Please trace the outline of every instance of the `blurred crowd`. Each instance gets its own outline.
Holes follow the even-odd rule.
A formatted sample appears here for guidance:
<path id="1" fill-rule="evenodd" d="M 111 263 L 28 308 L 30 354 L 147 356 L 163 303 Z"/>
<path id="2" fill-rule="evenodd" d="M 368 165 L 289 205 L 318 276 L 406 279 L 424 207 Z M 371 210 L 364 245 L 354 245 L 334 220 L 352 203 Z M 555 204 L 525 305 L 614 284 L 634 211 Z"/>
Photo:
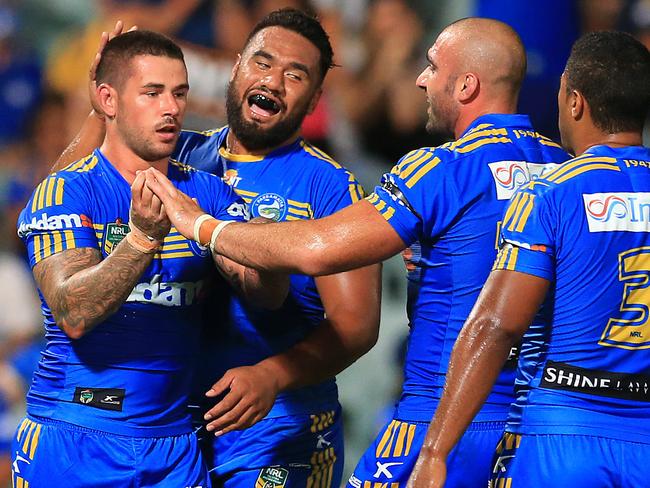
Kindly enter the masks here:
<path id="1" fill-rule="evenodd" d="M 317 13 L 331 37 L 337 66 L 329 75 L 318 108 L 305 120 L 303 135 L 356 173 L 368 190 L 407 150 L 443 143 L 425 132 L 426 112 L 424 94 L 415 87 L 415 79 L 424 67 L 426 50 L 440 28 L 461 16 L 476 15 L 501 19 L 517 29 L 529 53 L 528 75 L 522 91 L 520 111 L 530 114 L 536 127 L 543 133 L 557 134 L 555 101 L 559 77 L 573 42 L 583 31 L 621 29 L 633 33 L 650 46 L 650 0 L 551 0 L 524 2 L 516 0 L 303 0 L 0 0 L 0 449 L 0 488 L 9 480 L 9 445 L 43 338 L 39 306 L 30 271 L 15 231 L 16 217 L 32 191 L 76 133 L 90 110 L 87 93 L 88 69 L 103 30 L 110 30 L 118 18 L 126 25 L 162 32 L 180 41 L 185 53 L 191 84 L 190 106 L 185 126 L 197 130 L 225 125 L 225 89 L 236 57 L 254 23 L 271 10 L 289 5 Z"/>

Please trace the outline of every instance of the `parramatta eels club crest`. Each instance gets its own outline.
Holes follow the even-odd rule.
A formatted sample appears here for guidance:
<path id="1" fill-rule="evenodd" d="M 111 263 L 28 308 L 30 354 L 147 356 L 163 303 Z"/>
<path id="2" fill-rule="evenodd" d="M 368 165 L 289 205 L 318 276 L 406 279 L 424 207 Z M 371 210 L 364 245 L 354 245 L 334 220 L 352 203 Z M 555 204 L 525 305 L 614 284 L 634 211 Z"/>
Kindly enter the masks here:
<path id="1" fill-rule="evenodd" d="M 264 193 L 254 198 L 250 205 L 251 213 L 253 217 L 261 216 L 276 221 L 282 221 L 287 213 L 287 203 L 283 197 L 274 193 Z"/>

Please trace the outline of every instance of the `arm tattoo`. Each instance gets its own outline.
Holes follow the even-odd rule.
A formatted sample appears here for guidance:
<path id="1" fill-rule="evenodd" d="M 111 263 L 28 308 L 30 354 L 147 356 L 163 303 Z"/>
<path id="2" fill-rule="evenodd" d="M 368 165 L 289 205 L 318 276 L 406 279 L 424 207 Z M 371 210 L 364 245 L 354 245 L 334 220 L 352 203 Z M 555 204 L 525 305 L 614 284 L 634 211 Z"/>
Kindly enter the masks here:
<path id="1" fill-rule="evenodd" d="M 239 267 L 232 261 L 226 259 L 221 255 L 214 253 L 213 256 L 219 272 L 233 288 L 236 292 L 243 295 L 245 294 L 244 283 L 241 276 Z"/>
<path id="2" fill-rule="evenodd" d="M 151 262 L 153 255 L 146 255 L 135 250 L 124 239 L 106 259 L 102 259 L 99 249 L 89 248 L 80 248 L 68 250 L 47 258 L 34 266 L 34 276 L 39 287 L 59 326 L 67 334 L 73 338 L 79 338 L 116 311 L 126 300 L 144 271 Z"/>

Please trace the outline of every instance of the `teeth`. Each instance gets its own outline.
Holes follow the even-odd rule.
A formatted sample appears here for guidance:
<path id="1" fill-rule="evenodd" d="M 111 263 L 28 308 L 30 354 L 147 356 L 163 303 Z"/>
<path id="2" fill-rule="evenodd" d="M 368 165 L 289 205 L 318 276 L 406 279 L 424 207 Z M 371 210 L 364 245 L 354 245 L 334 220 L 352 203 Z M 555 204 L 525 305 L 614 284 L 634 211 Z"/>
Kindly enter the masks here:
<path id="1" fill-rule="evenodd" d="M 272 111 L 277 112 L 279 109 L 276 103 L 272 100 L 261 94 L 255 94 L 249 98 L 249 103 L 254 104 L 265 110 L 269 110 Z"/>

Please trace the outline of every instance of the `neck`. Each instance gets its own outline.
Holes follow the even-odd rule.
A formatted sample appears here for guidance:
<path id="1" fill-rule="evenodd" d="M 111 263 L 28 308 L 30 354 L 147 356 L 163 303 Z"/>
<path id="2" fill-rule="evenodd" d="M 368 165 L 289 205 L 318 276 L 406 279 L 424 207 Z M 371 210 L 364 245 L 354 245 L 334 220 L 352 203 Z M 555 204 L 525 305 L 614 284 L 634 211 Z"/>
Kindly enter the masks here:
<path id="1" fill-rule="evenodd" d="M 458 139 L 476 119 L 484 115 L 495 114 L 515 114 L 517 110 L 516 100 L 500 100 L 496 97 L 488 103 L 480 105 L 476 103 L 479 100 L 475 100 L 473 105 L 462 107 L 457 121 L 455 126 L 454 133 L 455 138 Z"/>
<path id="2" fill-rule="evenodd" d="M 258 156 L 263 156 L 277 149 L 291 144 L 297 140 L 300 135 L 299 130 L 292 136 L 280 144 L 272 147 L 252 150 L 247 148 L 237 137 L 231 129 L 229 131 L 226 137 L 226 149 L 230 154 Z"/>
<path id="3" fill-rule="evenodd" d="M 103 154 L 129 184 L 133 183 L 137 172 L 153 167 L 160 171 L 166 176 L 169 158 L 164 158 L 160 160 L 152 162 L 144 160 L 136 154 L 127 146 L 121 142 L 113 141 L 108 137 L 106 137 L 100 149 Z"/>
<path id="4" fill-rule="evenodd" d="M 641 132 L 631 131 L 629 132 L 620 132 L 611 134 L 599 132 L 594 133 L 589 137 L 574 144 L 574 148 L 576 156 L 584 153 L 590 148 L 594 146 L 603 145 L 611 147 L 619 147 L 638 146 L 642 145 L 642 137 Z"/>

